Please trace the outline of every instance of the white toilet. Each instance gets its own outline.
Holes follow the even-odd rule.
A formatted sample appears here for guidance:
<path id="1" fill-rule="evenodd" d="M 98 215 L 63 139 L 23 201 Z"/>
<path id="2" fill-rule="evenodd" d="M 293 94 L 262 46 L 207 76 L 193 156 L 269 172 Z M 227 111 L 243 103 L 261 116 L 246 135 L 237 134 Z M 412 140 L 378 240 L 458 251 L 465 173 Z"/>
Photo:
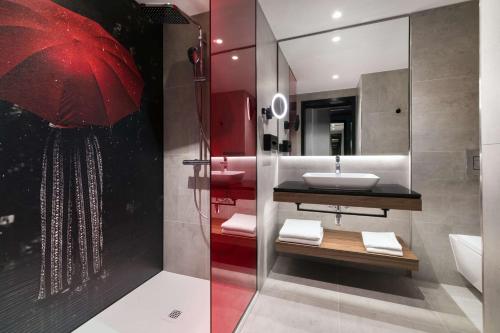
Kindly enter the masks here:
<path id="1" fill-rule="evenodd" d="M 450 234 L 449 237 L 455 260 L 458 271 L 477 289 L 482 293 L 482 238 L 479 236 L 462 235 Z"/>

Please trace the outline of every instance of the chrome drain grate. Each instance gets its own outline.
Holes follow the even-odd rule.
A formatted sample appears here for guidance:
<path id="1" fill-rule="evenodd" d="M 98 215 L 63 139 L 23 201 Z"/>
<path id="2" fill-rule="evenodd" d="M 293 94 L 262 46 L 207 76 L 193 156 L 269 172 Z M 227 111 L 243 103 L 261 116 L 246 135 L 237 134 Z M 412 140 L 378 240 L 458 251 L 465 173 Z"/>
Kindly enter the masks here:
<path id="1" fill-rule="evenodd" d="M 171 311 L 171 312 L 168 317 L 172 319 L 178 319 L 182 313 L 183 312 L 178 310 L 175 310 Z"/>

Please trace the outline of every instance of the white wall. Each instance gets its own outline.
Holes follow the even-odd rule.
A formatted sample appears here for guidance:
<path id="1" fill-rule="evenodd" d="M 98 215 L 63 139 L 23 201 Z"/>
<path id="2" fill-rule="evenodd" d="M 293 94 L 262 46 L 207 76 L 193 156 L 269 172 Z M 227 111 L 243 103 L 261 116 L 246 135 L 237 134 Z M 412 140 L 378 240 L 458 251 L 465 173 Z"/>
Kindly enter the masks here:
<path id="1" fill-rule="evenodd" d="M 480 25 L 481 37 L 480 46 L 481 86 L 480 90 L 481 110 L 482 173 L 482 181 L 483 217 L 482 226 L 483 230 L 484 298 L 484 333 L 491 333 L 500 332 L 500 251 L 498 240 L 500 236 L 500 222 L 498 216 L 498 206 L 500 202 L 500 178 L 498 174 L 500 167 L 500 87 L 499 83 L 500 73 L 500 0 L 480 0 Z"/>
<path id="2" fill-rule="evenodd" d="M 263 134 L 270 134 L 277 135 L 277 120 L 264 121 L 260 115 L 260 110 L 265 107 L 269 107 L 273 97 L 277 90 L 277 73 L 278 69 L 277 58 L 277 47 L 276 40 L 261 9 L 258 4 L 257 11 L 257 108 L 259 116 L 257 123 L 257 181 L 258 185 L 257 212 L 258 252 L 258 284 L 260 289 L 273 264 L 276 256 L 274 249 L 274 239 L 277 234 L 277 205 L 273 200 L 273 190 L 277 180 L 277 153 L 263 151 Z"/>

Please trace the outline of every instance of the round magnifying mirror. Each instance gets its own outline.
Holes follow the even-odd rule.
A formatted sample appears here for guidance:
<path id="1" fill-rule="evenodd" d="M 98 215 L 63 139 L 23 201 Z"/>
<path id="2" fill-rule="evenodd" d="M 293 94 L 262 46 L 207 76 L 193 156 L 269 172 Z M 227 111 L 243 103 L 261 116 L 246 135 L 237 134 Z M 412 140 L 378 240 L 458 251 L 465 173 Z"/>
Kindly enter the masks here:
<path id="1" fill-rule="evenodd" d="M 271 108 L 273 115 L 278 119 L 282 119 L 287 115 L 288 111 L 288 102 L 286 98 L 283 94 L 279 93 L 278 93 L 276 94 L 275 94 L 272 101 Z"/>

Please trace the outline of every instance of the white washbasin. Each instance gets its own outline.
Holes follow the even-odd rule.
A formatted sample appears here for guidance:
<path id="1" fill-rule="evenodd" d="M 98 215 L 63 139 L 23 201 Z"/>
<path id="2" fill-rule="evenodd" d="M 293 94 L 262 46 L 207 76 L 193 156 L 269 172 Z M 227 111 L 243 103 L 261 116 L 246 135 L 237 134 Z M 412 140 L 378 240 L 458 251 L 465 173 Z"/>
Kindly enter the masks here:
<path id="1" fill-rule="evenodd" d="M 245 173 L 245 171 L 212 171 L 211 174 L 211 180 L 212 184 L 221 186 L 224 185 L 224 186 L 241 183 L 244 177 Z"/>
<path id="2" fill-rule="evenodd" d="M 356 173 L 307 173 L 302 176 L 305 182 L 309 187 L 316 188 L 334 189 L 357 190 L 370 190 L 379 182 L 380 178 L 374 174 Z"/>

